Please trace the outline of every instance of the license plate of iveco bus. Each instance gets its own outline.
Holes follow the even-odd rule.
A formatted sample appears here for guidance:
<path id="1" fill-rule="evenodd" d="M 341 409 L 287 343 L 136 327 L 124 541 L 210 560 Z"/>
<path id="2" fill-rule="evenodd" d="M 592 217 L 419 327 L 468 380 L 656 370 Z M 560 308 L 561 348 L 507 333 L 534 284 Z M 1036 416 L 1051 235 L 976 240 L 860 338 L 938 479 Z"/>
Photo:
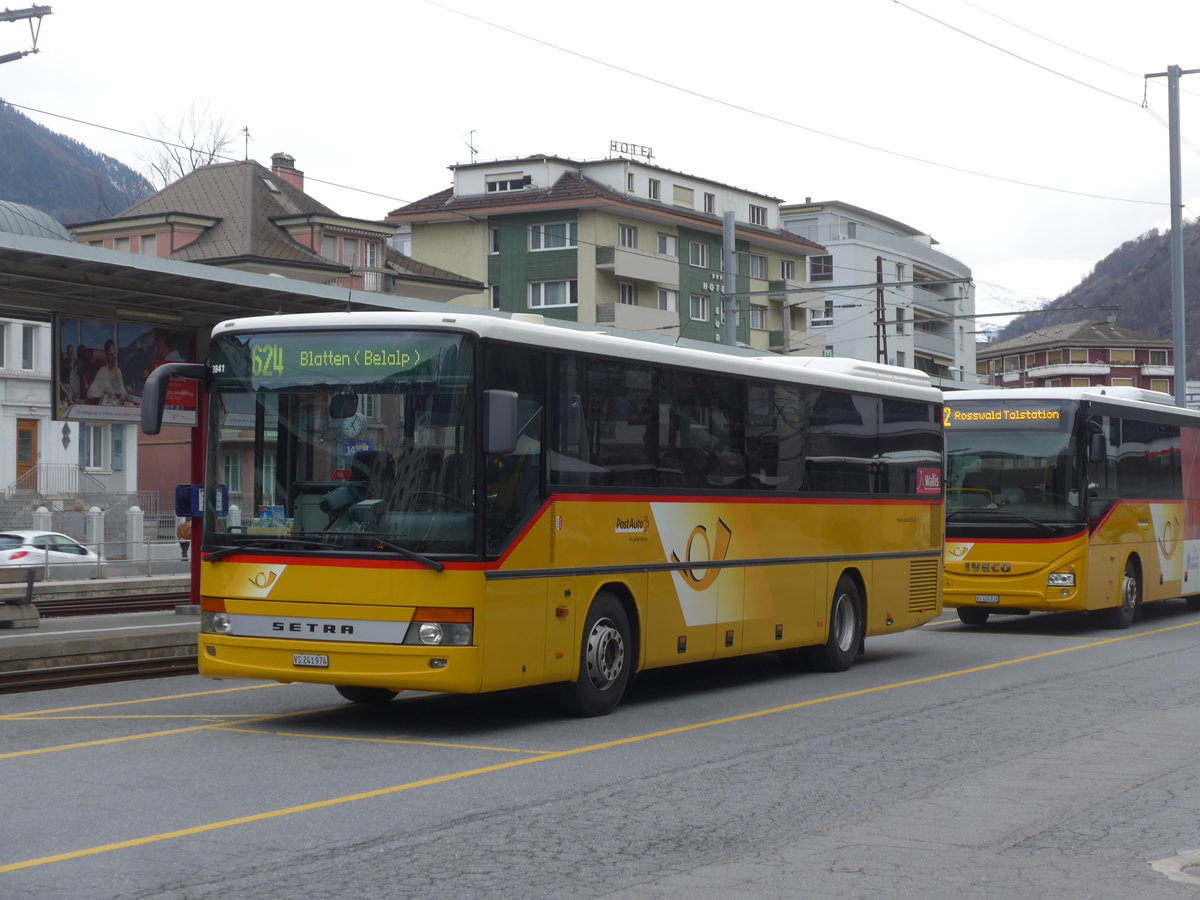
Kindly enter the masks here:
<path id="1" fill-rule="evenodd" d="M 976 595 L 975 600 L 977 604 L 997 604 L 1001 601 L 999 595 Z"/>
<path id="2" fill-rule="evenodd" d="M 327 668 L 329 665 L 329 659 L 328 655 L 322 654 L 293 653 L 293 665 L 297 667 L 306 667 Z"/>

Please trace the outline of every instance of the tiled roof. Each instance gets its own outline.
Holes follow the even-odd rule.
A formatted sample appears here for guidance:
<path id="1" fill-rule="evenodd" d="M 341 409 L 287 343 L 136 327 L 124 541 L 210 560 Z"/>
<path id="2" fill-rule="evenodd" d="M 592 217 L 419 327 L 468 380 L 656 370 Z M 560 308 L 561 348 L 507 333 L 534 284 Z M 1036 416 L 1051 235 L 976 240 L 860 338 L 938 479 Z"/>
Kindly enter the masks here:
<path id="1" fill-rule="evenodd" d="M 223 263 L 254 260 L 274 261 L 328 272 L 331 279 L 351 271 L 298 243 L 276 220 L 300 216 L 322 216 L 351 222 L 255 161 L 244 161 L 200 167 L 112 220 L 175 214 L 202 216 L 217 220 L 194 241 L 174 252 L 172 258 L 194 262 Z M 484 285 L 456 273 L 418 261 L 385 246 L 385 263 L 398 277 L 462 287 L 467 290 L 481 290 Z"/>
<path id="2" fill-rule="evenodd" d="M 659 216 L 666 214 L 691 220 L 699 227 L 709 230 L 722 228 L 722 217 L 660 202 L 637 198 L 610 189 L 572 172 L 563 174 L 550 188 L 455 197 L 451 187 L 390 212 L 387 219 L 428 221 L 443 218 L 466 217 L 484 211 L 498 214 L 535 209 L 566 209 L 584 206 L 617 205 Z M 740 233 L 756 233 L 765 239 L 787 242 L 809 251 L 824 252 L 824 247 L 786 230 L 774 230 L 739 222 L 736 227 Z"/>
<path id="3" fill-rule="evenodd" d="M 1035 346 L 1070 344 L 1080 345 L 1153 346 L 1170 346 L 1171 340 L 1132 331 L 1107 322 L 1074 322 L 1040 327 L 1033 332 L 1004 342 L 980 344 L 977 349 L 977 355 L 994 355 L 1015 350 L 1020 350 Z"/>
<path id="4" fill-rule="evenodd" d="M 273 223 L 274 217 L 312 214 L 338 217 L 336 213 L 254 161 L 244 161 L 200 167 L 146 200 L 126 210 L 116 219 L 180 212 L 208 216 L 220 220 L 195 240 L 172 254 L 173 258 L 196 262 L 212 262 L 252 257 L 277 260 L 340 271 L 345 269 L 304 247 Z M 268 182 L 279 190 L 271 191 Z"/>

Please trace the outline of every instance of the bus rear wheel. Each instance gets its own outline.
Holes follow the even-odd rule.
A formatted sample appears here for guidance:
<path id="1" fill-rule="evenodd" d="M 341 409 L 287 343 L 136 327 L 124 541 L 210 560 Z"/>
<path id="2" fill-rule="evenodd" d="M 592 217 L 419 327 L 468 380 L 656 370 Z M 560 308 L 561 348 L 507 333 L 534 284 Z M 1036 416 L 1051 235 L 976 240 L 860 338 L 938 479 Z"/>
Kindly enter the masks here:
<path id="1" fill-rule="evenodd" d="M 823 646 L 812 648 L 809 657 L 814 668 L 831 672 L 846 671 L 853 663 L 861 646 L 863 631 L 863 604 L 855 580 L 843 574 L 836 585 L 830 609 L 828 638 Z"/>
<path id="2" fill-rule="evenodd" d="M 382 688 L 342 685 L 335 685 L 336 691 L 345 699 L 355 703 L 364 704 L 381 704 L 389 702 L 397 696 L 398 692 Z"/>
<path id="3" fill-rule="evenodd" d="M 1131 559 L 1126 562 L 1121 584 L 1120 605 L 1103 611 L 1103 621 L 1106 627 L 1114 629 L 1126 629 L 1132 625 L 1142 596 L 1140 573 L 1135 562 Z"/>
<path id="4" fill-rule="evenodd" d="M 989 617 L 989 610 L 973 607 L 957 607 L 957 613 L 959 618 L 962 623 L 970 626 L 981 626 L 985 624 Z"/>
<path id="5" fill-rule="evenodd" d="M 587 614 L 581 643 L 578 675 L 575 681 L 562 686 L 562 699 L 564 707 L 571 713 L 583 717 L 594 717 L 608 714 L 619 704 L 628 683 L 633 663 L 633 651 L 629 621 L 624 608 L 614 595 L 608 592 L 600 592 L 594 599 Z"/>

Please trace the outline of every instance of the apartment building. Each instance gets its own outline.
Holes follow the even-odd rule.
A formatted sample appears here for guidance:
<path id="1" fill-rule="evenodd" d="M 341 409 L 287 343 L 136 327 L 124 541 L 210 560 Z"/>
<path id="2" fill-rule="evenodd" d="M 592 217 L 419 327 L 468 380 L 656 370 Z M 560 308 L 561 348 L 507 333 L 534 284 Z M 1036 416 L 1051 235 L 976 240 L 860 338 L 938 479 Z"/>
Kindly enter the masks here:
<path id="1" fill-rule="evenodd" d="M 889 363 L 916 368 L 929 374 L 942 389 L 977 387 L 974 325 L 975 301 L 970 268 L 937 248 L 932 236 L 883 215 L 842 202 L 813 202 L 808 199 L 802 204 L 786 204 L 779 209 L 782 227 L 827 248 L 827 256 L 814 258 L 810 282 L 825 289 L 824 303 L 808 310 L 807 333 L 823 337 L 825 354 Z"/>
<path id="2" fill-rule="evenodd" d="M 819 355 L 825 348 L 824 335 L 809 330 L 810 311 L 825 308 L 824 293 L 810 281 L 810 269 L 826 250 L 814 241 L 780 227 L 780 199 L 622 156 L 586 162 L 548 155 L 452 165 L 453 186 L 389 213 L 385 220 L 400 229 L 411 256 L 484 283 L 484 290 L 456 302 L 509 313 L 525 313 L 704 341 L 723 342 L 722 297 L 737 294 L 736 340 L 744 346 L 790 354 Z M 735 272 L 723 271 L 723 217 L 730 210 L 735 220 Z"/>
<path id="3" fill-rule="evenodd" d="M 1174 394 L 1174 363 L 1172 341 L 1132 331 L 1108 322 L 1077 322 L 1041 327 L 1032 333 L 1003 342 L 981 343 L 976 351 L 979 377 L 984 383 L 1006 388 L 1025 387 L 1085 387 L 1098 385 L 1127 386 Z"/>

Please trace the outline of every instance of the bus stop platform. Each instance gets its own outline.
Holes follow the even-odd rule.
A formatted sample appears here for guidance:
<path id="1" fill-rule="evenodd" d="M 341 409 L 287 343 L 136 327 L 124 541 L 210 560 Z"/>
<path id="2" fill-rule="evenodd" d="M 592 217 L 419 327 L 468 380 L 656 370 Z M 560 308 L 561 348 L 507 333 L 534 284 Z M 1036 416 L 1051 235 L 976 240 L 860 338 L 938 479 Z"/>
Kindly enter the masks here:
<path id="1" fill-rule="evenodd" d="M 37 683 L 68 682 L 74 672 L 83 678 L 86 669 L 95 674 L 107 667 L 183 667 L 195 659 L 199 622 L 198 607 L 182 602 L 169 609 L 130 611 L 130 598 L 167 596 L 188 590 L 189 576 L 166 576 L 162 577 L 42 582 L 32 584 L 32 602 L 27 602 L 30 584 L 0 584 L 0 689 L 20 689 L 22 682 Z M 83 605 L 89 613 L 47 617 L 38 610 L 39 600 L 48 608 L 57 603 Z"/>

